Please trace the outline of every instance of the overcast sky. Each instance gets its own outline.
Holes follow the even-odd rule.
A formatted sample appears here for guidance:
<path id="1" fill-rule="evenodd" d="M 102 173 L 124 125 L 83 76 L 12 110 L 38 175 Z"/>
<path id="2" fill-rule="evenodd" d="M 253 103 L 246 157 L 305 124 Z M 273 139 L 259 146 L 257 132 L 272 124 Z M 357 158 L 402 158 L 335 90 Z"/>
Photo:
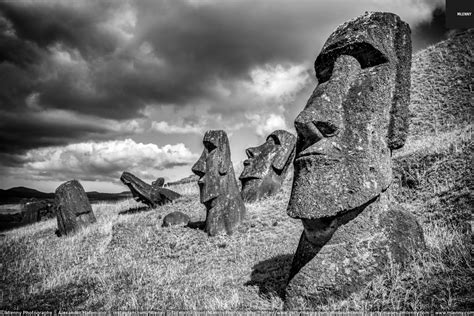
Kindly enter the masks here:
<path id="1" fill-rule="evenodd" d="M 342 22 L 368 11 L 387 11 L 395 13 L 411 25 L 414 51 L 443 39 L 445 31 L 438 15 L 444 8 L 444 1 L 386 0 L 259 0 L 79 1 L 0 1 L 0 176 L 2 189 L 18 186 L 26 186 L 51 193 L 62 182 L 74 178 L 80 180 L 87 191 L 117 192 L 127 190 L 119 181 L 121 172 L 127 170 L 149 181 L 161 175 L 171 182 L 191 174 L 190 168 L 202 152 L 202 134 L 209 129 L 224 129 L 230 137 L 233 164 L 240 164 L 245 157 L 244 149 L 261 143 L 269 133 L 276 129 L 293 130 L 293 121 L 317 83 L 314 75 L 313 62 L 330 33 Z"/>

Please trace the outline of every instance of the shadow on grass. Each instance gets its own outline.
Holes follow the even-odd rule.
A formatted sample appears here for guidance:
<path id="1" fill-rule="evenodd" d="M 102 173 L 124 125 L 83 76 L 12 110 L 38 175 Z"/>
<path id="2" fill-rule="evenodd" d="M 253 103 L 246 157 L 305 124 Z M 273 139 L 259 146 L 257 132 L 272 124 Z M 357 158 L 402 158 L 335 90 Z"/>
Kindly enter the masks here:
<path id="1" fill-rule="evenodd" d="M 142 212 L 150 211 L 153 209 L 147 206 L 141 206 L 143 207 L 138 207 L 132 208 L 119 212 L 119 216 L 120 215 L 134 214 Z"/>
<path id="2" fill-rule="evenodd" d="M 13 310 L 70 310 L 93 309 L 100 309 L 103 304 L 99 302 L 97 302 L 91 306 L 85 306 L 86 301 L 91 297 L 95 297 L 100 289 L 96 281 L 95 282 L 91 277 L 80 282 L 74 282 L 59 286 L 58 287 L 35 294 L 17 293 L 10 303 L 4 302 L 5 306 L 2 307 Z"/>
<path id="3" fill-rule="evenodd" d="M 266 295 L 275 294 L 284 300 L 285 289 L 293 258 L 293 254 L 286 254 L 284 255 L 280 255 L 260 262 L 253 266 L 253 270 L 251 276 L 251 280 L 244 285 L 248 286 L 259 286 L 259 294 Z"/>
<path id="4" fill-rule="evenodd" d="M 205 221 L 195 221 L 193 222 L 189 222 L 186 227 L 190 228 L 204 231 L 205 229 Z"/>

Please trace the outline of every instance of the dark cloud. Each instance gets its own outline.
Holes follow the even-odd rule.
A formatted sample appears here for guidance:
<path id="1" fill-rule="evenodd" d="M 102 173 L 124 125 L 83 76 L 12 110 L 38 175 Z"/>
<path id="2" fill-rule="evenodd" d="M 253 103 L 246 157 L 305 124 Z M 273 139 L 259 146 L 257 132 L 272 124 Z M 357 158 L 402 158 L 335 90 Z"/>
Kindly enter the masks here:
<path id="1" fill-rule="evenodd" d="M 417 47 L 421 47 L 422 39 L 436 40 L 440 33 L 431 27 L 440 25 L 440 20 L 417 16 L 411 8 L 391 4 L 381 5 L 368 0 L 349 5 L 343 0 L 319 1 L 308 0 L 294 1 L 279 0 L 265 1 L 216 1 L 190 2 L 182 0 L 164 1 L 9 1 L 0 3 L 0 148 L 4 153 L 19 152 L 44 146 L 65 144 L 88 139 L 106 139 L 124 135 L 106 124 L 115 125 L 127 120 L 142 117 L 145 106 L 169 104 L 179 107 L 197 104 L 210 104 L 209 112 L 232 118 L 236 112 L 264 106 L 253 102 L 242 90 L 233 90 L 236 82 L 251 81 L 250 70 L 270 64 L 305 65 L 310 69 L 321 46 L 327 37 L 338 24 L 367 10 L 390 10 L 394 7 L 403 19 L 405 13 L 410 23 L 425 21 L 414 28 Z M 216 96 L 215 86 L 217 82 L 230 88 L 228 96 Z M 97 123 L 88 124 L 71 119 L 75 115 L 88 117 Z M 69 115 L 67 120 L 45 114 L 63 110 Z M 181 118 L 185 122 L 190 118 Z"/>
<path id="2" fill-rule="evenodd" d="M 446 38 L 449 29 L 447 29 L 445 24 L 446 16 L 445 7 L 441 5 L 434 8 L 431 15 L 431 19 L 426 20 L 412 26 L 413 51 L 416 51 L 438 42 Z"/>
<path id="3" fill-rule="evenodd" d="M 86 6 L 78 6 L 71 2 L 49 2 L 42 1 L 34 3 L 30 3 L 21 1 L 16 2 L 11 1 L 7 2 L 0 2 L 0 11 L 4 17 L 10 21 L 13 25 L 17 36 L 24 40 L 33 42 L 41 47 L 45 48 L 57 42 L 62 42 L 69 46 L 80 49 L 81 53 L 86 56 L 91 55 L 102 55 L 110 53 L 115 50 L 117 43 L 117 38 L 111 33 L 100 27 L 100 23 L 110 15 L 113 11 L 117 9 L 119 2 L 105 1 L 97 1 L 91 2 Z"/>

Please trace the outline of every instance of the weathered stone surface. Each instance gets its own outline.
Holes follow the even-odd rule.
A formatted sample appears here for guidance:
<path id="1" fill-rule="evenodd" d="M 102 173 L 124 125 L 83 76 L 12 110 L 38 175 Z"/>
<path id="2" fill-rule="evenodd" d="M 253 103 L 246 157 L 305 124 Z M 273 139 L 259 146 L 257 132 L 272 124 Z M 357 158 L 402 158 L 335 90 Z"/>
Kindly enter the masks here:
<path id="1" fill-rule="evenodd" d="M 152 181 L 152 186 L 163 187 L 164 183 L 165 183 L 165 179 L 161 177 L 158 177 L 157 180 L 156 179 L 153 183 Z"/>
<path id="2" fill-rule="evenodd" d="M 190 218 L 189 216 L 181 212 L 177 211 L 168 214 L 164 217 L 162 227 L 175 226 L 185 226 L 189 224 Z"/>
<path id="3" fill-rule="evenodd" d="M 320 304 L 327 304 L 329 299 L 333 301 L 346 298 L 352 293 L 361 289 L 375 276 L 395 264 L 402 265 L 416 252 L 424 248 L 424 242 L 422 230 L 413 214 L 389 204 L 386 194 L 382 194 L 376 201 L 366 206 L 362 211 L 357 210 L 354 218 L 337 227 L 326 244 L 320 246 L 318 242 L 320 235 L 316 229 L 312 235 L 308 228 L 302 235 L 297 252 L 294 257 L 290 274 L 291 279 L 286 289 L 285 309 L 317 308 Z M 342 222 L 340 217 L 333 220 Z"/>
<path id="4" fill-rule="evenodd" d="M 399 209 L 390 199 L 389 187 L 392 180 L 391 150 L 402 147 L 406 138 L 410 80 L 411 46 L 409 26 L 393 13 L 372 12 L 340 25 L 329 38 L 315 62 L 316 75 L 319 82 L 305 108 L 295 120 L 297 138 L 293 185 L 288 210 L 289 217 L 302 219 L 304 230 L 294 257 L 286 295 L 285 308 L 302 308 L 323 303 L 329 299 L 336 299 L 356 290 L 391 263 L 401 263 L 414 251 L 423 246 L 423 237 L 421 229 L 413 215 Z"/>
<path id="5" fill-rule="evenodd" d="M 246 210 L 238 188 L 232 163 L 229 142 L 226 133 L 221 130 L 212 130 L 206 132 L 203 139 L 204 149 L 200 158 L 192 168 L 192 172 L 200 177 L 198 183 L 200 190 L 200 201 L 206 206 L 207 212 L 205 230 L 211 237 L 225 231 L 230 236 L 245 216 Z"/>
<path id="6" fill-rule="evenodd" d="M 154 207 L 168 203 L 182 196 L 181 195 L 171 190 L 162 187 L 164 180 L 161 182 L 160 178 L 153 182 L 153 185 L 150 185 L 134 175 L 128 172 L 123 172 L 123 173 L 120 179 L 124 184 L 128 186 L 135 200 L 143 203 L 153 208 Z"/>
<path id="7" fill-rule="evenodd" d="M 239 178 L 242 184 L 242 189 L 241 193 L 242 197 L 245 202 L 252 202 L 258 200 L 264 196 L 275 194 L 280 188 L 286 176 L 288 169 L 294 158 L 294 150 L 296 142 L 296 137 L 292 134 L 283 130 L 276 130 L 267 137 L 266 142 L 259 146 L 246 149 L 248 159 L 244 161 L 244 168 Z"/>
<path id="8" fill-rule="evenodd" d="M 76 180 L 71 180 L 60 185 L 55 192 L 55 203 L 58 226 L 58 232 L 60 236 L 68 235 L 72 234 L 96 221 L 93 211 L 86 194 L 81 184 Z"/>

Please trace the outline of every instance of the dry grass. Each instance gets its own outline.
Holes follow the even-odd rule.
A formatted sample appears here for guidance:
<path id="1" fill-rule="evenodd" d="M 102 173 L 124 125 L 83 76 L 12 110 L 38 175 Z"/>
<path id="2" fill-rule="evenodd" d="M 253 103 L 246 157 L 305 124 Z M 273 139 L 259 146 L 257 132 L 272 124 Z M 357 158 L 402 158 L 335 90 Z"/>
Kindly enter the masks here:
<path id="1" fill-rule="evenodd" d="M 121 211 L 138 206 L 133 200 L 112 204 L 98 204 L 93 207 L 99 222 L 71 237 L 59 238 L 53 234 L 57 223 L 53 220 L 10 231 L 0 241 L 2 257 L 2 284 L 3 300 L 0 308 L 24 310 L 34 309 L 89 310 L 147 310 L 168 309 L 191 310 L 281 310 L 283 293 L 292 258 L 301 230 L 300 222 L 289 218 L 285 213 L 290 187 L 287 181 L 283 191 L 276 196 L 248 205 L 248 217 L 233 236 L 219 236 L 211 239 L 202 231 L 183 227 L 161 228 L 161 218 L 170 211 L 179 210 L 188 214 L 194 222 L 204 219 L 204 208 L 198 203 L 198 196 L 185 196 L 173 204 L 162 206 L 150 211 L 127 215 L 118 215 Z M 403 272 L 396 268 L 377 278 L 364 290 L 343 301 L 335 301 L 321 309 L 332 310 L 424 310 L 431 308 L 446 310 L 464 309 L 472 303 L 467 295 L 472 289 L 472 271 L 469 249 L 462 234 L 445 226 L 425 226 L 425 235 L 429 251 L 418 254 Z"/>
<path id="2" fill-rule="evenodd" d="M 53 234 L 57 224 L 52 220 L 7 232 L 0 242 L 2 257 L 2 279 L 3 304 L 0 308 L 17 309 L 139 309 L 184 309 L 188 310 L 257 309 L 280 309 L 282 305 L 281 295 L 291 261 L 292 253 L 296 247 L 301 230 L 299 222 L 288 218 L 285 213 L 290 185 L 286 185 L 285 190 L 276 197 L 248 205 L 248 218 L 233 236 L 219 236 L 211 239 L 202 231 L 183 227 L 161 228 L 161 216 L 175 210 L 179 210 L 190 215 L 193 221 L 204 220 L 204 208 L 198 203 L 198 196 L 185 196 L 175 203 L 159 207 L 155 210 L 129 215 L 118 215 L 125 209 L 135 206 L 133 202 L 93 206 L 98 222 L 73 237 L 59 238 Z"/>

